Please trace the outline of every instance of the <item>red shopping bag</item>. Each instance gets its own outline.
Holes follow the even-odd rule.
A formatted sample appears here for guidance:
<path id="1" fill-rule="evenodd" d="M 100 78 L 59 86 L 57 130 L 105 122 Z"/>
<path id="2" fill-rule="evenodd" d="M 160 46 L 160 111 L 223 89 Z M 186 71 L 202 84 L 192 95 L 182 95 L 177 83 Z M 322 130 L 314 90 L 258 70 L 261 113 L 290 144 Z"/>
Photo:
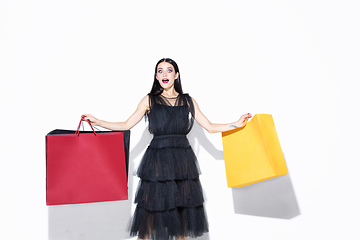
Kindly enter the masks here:
<path id="1" fill-rule="evenodd" d="M 124 200 L 128 199 L 127 182 L 127 169 L 130 131 L 111 131 L 95 132 L 92 128 L 92 131 L 79 131 L 83 117 L 79 124 L 77 131 L 65 130 L 56 130 L 52 131 L 46 135 L 46 199 L 47 205 L 72 204 Z"/>

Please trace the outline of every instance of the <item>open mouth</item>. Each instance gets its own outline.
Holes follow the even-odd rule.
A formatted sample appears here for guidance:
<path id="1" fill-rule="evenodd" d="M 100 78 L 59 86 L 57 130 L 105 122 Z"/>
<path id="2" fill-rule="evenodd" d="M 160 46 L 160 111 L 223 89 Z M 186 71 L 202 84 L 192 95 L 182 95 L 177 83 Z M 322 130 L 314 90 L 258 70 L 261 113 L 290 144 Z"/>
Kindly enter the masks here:
<path id="1" fill-rule="evenodd" d="M 169 82 L 170 81 L 166 78 L 162 79 L 162 82 L 165 83 L 165 84 Z"/>

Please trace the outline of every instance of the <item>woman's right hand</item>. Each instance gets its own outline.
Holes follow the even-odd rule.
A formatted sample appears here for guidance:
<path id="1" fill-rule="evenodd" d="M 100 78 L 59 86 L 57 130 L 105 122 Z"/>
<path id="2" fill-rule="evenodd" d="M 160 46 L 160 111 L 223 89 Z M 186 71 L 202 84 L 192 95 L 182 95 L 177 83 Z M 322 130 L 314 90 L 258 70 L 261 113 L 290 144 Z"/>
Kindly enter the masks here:
<path id="1" fill-rule="evenodd" d="M 86 117 L 84 119 L 85 121 L 89 120 L 92 125 L 97 126 L 98 126 L 99 120 L 90 114 L 83 114 L 82 116 Z"/>

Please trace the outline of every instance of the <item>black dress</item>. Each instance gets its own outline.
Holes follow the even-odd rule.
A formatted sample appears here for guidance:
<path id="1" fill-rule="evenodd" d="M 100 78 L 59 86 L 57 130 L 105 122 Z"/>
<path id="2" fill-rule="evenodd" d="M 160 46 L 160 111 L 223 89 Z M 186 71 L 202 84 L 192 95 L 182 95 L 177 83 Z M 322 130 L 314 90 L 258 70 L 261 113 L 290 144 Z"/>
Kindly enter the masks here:
<path id="1" fill-rule="evenodd" d="M 157 240 L 166 240 L 184 236 L 197 237 L 208 231 L 208 225 L 205 211 L 203 205 L 204 199 L 201 185 L 199 179 L 200 172 L 195 154 L 192 149 L 186 136 L 192 128 L 194 120 L 194 109 L 192 100 L 188 94 L 179 94 L 175 100 L 175 104 L 171 104 L 168 99 L 160 95 L 155 96 L 149 94 L 149 99 L 150 109 L 146 116 L 149 122 L 149 130 L 154 136 L 143 157 L 136 173 L 140 180 L 135 198 L 135 202 L 137 206 L 132 219 L 130 229 L 131 236 L 137 235 L 141 238 L 149 238 Z"/>

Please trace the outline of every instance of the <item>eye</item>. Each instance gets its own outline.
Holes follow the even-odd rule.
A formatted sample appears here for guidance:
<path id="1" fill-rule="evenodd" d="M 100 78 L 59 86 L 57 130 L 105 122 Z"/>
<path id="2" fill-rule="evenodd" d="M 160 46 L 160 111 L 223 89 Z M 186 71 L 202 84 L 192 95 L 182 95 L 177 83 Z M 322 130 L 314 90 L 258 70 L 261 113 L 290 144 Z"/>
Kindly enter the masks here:
<path id="1" fill-rule="evenodd" d="M 162 73 L 162 70 L 158 70 L 158 73 Z"/>
<path id="2" fill-rule="evenodd" d="M 173 70 L 172 69 L 168 69 L 168 73 L 171 73 Z"/>

